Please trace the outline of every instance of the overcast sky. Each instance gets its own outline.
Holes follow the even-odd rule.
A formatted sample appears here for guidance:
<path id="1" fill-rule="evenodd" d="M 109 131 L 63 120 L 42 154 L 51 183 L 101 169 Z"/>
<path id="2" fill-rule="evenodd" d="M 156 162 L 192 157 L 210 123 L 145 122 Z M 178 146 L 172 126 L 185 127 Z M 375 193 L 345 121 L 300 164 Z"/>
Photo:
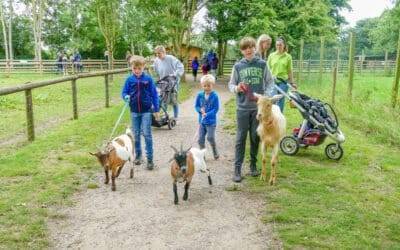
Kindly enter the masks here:
<path id="1" fill-rule="evenodd" d="M 349 23 L 350 26 L 354 26 L 358 20 L 371 17 L 376 17 L 380 16 L 383 11 L 387 8 L 389 8 L 393 7 L 393 5 L 390 0 L 350 0 L 349 2 L 352 7 L 352 11 L 351 12 L 347 11 L 342 11 L 341 13 L 346 19 Z"/>

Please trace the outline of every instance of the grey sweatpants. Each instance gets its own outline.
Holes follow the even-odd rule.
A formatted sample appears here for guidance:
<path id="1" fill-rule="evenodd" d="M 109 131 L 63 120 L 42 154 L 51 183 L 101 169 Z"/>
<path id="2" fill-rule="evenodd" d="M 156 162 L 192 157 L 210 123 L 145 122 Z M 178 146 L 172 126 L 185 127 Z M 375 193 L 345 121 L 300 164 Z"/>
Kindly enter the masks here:
<path id="1" fill-rule="evenodd" d="M 250 155 L 251 159 L 250 163 L 250 167 L 255 169 L 256 168 L 258 148 L 260 139 L 256 131 L 258 125 L 258 121 L 256 118 L 257 110 L 237 110 L 236 114 L 237 116 L 237 128 L 235 150 L 235 163 L 234 161 L 235 173 L 236 175 L 240 175 L 243 161 L 244 160 L 247 134 L 250 133 Z"/>

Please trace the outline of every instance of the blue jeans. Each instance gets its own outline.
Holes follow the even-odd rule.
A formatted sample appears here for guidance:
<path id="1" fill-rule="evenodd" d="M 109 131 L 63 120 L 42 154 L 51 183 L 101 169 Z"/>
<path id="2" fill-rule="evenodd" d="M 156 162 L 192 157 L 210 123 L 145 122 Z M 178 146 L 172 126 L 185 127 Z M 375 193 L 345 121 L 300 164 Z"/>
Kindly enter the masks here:
<path id="1" fill-rule="evenodd" d="M 134 132 L 135 148 L 136 159 L 140 158 L 142 157 L 141 140 L 141 135 L 143 134 L 145 141 L 145 146 L 147 158 L 148 161 L 153 161 L 153 146 L 151 128 L 152 117 L 152 113 L 148 112 L 146 113 L 131 113 L 132 121 L 132 127 Z"/>
<path id="2" fill-rule="evenodd" d="M 215 139 L 215 135 L 216 125 L 206 125 L 200 124 L 199 129 L 199 135 L 198 142 L 201 149 L 204 148 L 205 148 L 205 142 L 206 136 L 207 134 L 207 139 L 212 147 L 215 147 L 216 144 Z"/>
<path id="3" fill-rule="evenodd" d="M 277 86 L 281 89 L 286 93 L 287 93 L 289 88 L 288 84 L 283 82 L 279 82 L 278 84 L 277 82 Z M 279 107 L 282 113 L 283 113 L 285 101 L 285 97 L 282 98 L 276 103 Z M 274 89 L 274 95 L 279 94 L 281 94 L 277 91 L 279 90 Z"/>

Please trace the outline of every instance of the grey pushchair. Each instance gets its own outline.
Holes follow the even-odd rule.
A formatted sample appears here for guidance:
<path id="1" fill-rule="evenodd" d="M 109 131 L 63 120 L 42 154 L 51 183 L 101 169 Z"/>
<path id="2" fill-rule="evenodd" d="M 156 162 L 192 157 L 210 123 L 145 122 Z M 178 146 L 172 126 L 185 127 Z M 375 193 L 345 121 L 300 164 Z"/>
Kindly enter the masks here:
<path id="1" fill-rule="evenodd" d="M 152 122 L 152 126 L 160 128 L 166 125 L 171 129 L 176 126 L 176 120 L 169 115 L 167 109 L 168 105 L 177 103 L 177 78 L 174 76 L 167 76 L 157 81 L 157 91 L 159 92 L 160 108 L 160 119 L 157 121 L 153 115 Z"/>

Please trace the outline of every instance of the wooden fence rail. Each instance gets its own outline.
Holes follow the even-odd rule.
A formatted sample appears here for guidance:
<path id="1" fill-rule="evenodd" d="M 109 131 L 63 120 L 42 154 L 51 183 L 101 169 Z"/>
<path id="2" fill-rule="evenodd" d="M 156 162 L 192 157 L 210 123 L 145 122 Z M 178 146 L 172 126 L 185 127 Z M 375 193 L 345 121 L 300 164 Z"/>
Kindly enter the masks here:
<path id="1" fill-rule="evenodd" d="M 304 60 L 300 66 L 300 60 L 293 60 L 293 67 L 296 74 L 300 69 L 302 74 L 307 73 L 319 73 L 321 68 L 323 73 L 331 72 L 333 68 L 337 65 L 338 73 L 344 73 L 348 71 L 348 60 L 322 60 L 322 67 L 320 67 L 321 60 Z M 368 72 L 375 73 L 381 72 L 384 73 L 390 72 L 395 73 L 396 63 L 395 61 L 387 61 L 365 60 L 363 61 L 355 61 L 355 72 L 360 73 Z M 223 74 L 230 74 L 234 63 L 238 60 L 233 60 L 229 59 L 224 61 L 224 65 Z M 191 61 L 188 62 L 189 67 L 186 70 L 187 74 L 191 72 Z"/>
<path id="2" fill-rule="evenodd" d="M 76 62 L 74 63 L 70 61 L 64 62 L 57 62 L 53 60 L 44 60 L 40 61 L 30 60 L 13 60 L 12 62 L 9 60 L 0 60 L 0 73 L 59 73 L 64 75 L 85 72 L 104 70 L 108 70 L 108 62 L 104 60 L 83 60 L 80 62 Z M 128 65 L 125 60 L 114 60 L 113 68 L 115 69 L 126 68 Z"/>
<path id="3" fill-rule="evenodd" d="M 73 119 L 78 119 L 78 111 L 77 94 L 76 81 L 79 79 L 93 77 L 104 76 L 105 80 L 105 107 L 109 107 L 110 100 L 109 99 L 109 75 L 111 75 L 126 72 L 130 70 L 126 67 L 123 69 L 118 69 L 105 71 L 85 73 L 77 74 L 73 75 L 50 80 L 39 81 L 30 83 L 22 84 L 16 86 L 0 88 L 0 96 L 12 94 L 25 91 L 26 107 L 27 131 L 27 136 L 29 141 L 33 141 L 35 138 L 34 117 L 32 97 L 32 91 L 33 89 L 65 82 L 71 81 L 73 115 Z"/>

